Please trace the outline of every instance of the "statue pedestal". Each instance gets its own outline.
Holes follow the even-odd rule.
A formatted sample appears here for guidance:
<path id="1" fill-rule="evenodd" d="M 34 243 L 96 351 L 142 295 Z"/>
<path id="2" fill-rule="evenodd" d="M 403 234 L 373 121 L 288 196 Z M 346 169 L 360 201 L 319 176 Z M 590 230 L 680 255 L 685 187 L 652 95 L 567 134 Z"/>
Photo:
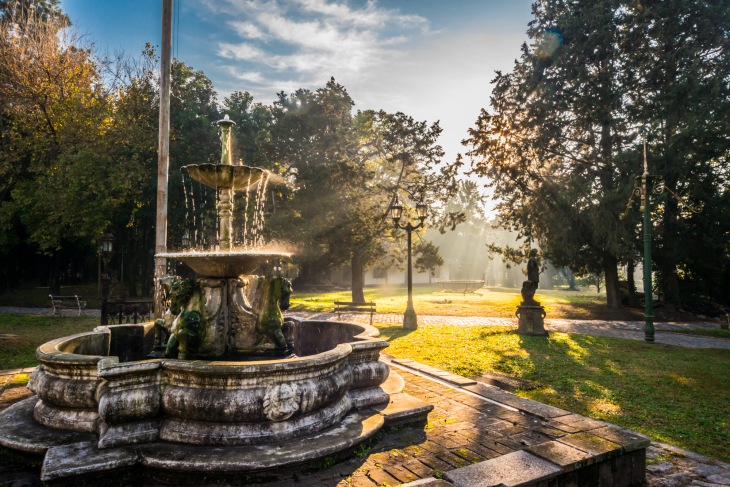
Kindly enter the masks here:
<path id="1" fill-rule="evenodd" d="M 539 304 L 539 302 L 533 301 L 534 304 L 527 304 L 523 302 L 518 308 L 517 306 L 516 315 L 519 319 L 517 334 L 535 336 L 549 336 L 549 334 L 544 328 L 544 318 L 546 314 L 544 307 Z"/>

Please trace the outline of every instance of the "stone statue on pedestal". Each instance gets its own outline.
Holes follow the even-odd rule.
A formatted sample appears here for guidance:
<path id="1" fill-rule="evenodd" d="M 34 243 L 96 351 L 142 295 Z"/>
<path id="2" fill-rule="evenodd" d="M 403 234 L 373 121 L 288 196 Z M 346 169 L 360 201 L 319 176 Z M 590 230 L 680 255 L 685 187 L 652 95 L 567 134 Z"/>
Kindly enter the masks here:
<path id="1" fill-rule="evenodd" d="M 521 334 L 543 336 L 548 336 L 548 332 L 544 328 L 544 318 L 546 314 L 540 303 L 533 299 L 539 284 L 539 265 L 537 259 L 537 249 L 531 249 L 527 266 L 527 280 L 523 282 L 521 293 L 523 301 L 517 308 L 516 315 L 519 319 L 519 323 L 517 333 Z"/>

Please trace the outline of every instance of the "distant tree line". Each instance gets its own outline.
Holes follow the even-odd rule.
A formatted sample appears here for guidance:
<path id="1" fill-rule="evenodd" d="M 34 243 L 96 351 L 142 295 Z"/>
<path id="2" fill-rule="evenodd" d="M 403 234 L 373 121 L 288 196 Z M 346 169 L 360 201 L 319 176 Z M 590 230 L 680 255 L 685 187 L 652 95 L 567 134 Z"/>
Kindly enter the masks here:
<path id="1" fill-rule="evenodd" d="M 149 295 L 152 288 L 159 98 L 155 47 L 148 45 L 141 57 L 113 56 L 97 51 L 90 39 L 77 35 L 55 1 L 0 3 L 0 232 L 0 288 L 9 289 L 30 278 L 58 293 L 62 278 L 93 282 L 97 276 L 98 236 L 108 230 L 116 236 L 113 268 L 118 269 L 124 251 L 124 274 L 130 296 Z M 353 299 L 363 301 L 362 272 L 404 241 L 402 232 L 395 230 L 386 212 L 398 190 L 408 216 L 422 193 L 430 207 L 429 224 L 441 229 L 454 228 L 464 215 L 447 210 L 443 203 L 457 191 L 456 174 L 459 164 L 443 165 L 439 123 L 420 122 L 402 113 L 354 110 L 354 103 L 344 87 L 332 79 L 321 89 L 281 93 L 270 106 L 255 102 L 249 93 L 237 90 L 220 103 L 210 78 L 176 59 L 172 65 L 168 218 L 168 248 L 180 248 L 185 233 L 199 246 L 209 245 L 216 232 L 215 193 L 181 176 L 181 166 L 219 161 L 221 146 L 216 121 L 227 115 L 235 121 L 233 161 L 267 169 L 289 183 L 269 186 L 264 239 L 294 249 L 302 280 L 322 280 L 330 267 L 348 264 L 353 268 Z M 440 259 L 436 248 L 424 241 L 417 249 L 421 265 L 431 266 Z M 234 224 L 246 221 L 245 194 L 237 194 Z"/>
<path id="2" fill-rule="evenodd" d="M 643 255 L 641 216 L 636 205 L 626 221 L 619 219 L 634 188 L 635 177 L 643 173 L 642 132 L 647 134 L 649 173 L 662 176 L 668 189 L 705 208 L 701 213 L 688 213 L 669 192 L 652 197 L 654 212 L 653 266 L 657 288 L 668 304 L 679 304 L 691 294 L 727 303 L 730 295 L 730 164 L 730 2 L 722 0 L 695 2 L 676 0 L 565 2 L 561 0 L 536 0 L 528 32 L 530 38 L 511 72 L 496 74 L 489 110 L 484 109 L 464 142 L 473 161 L 472 173 L 487 178 L 497 200 L 498 222 L 506 228 L 517 231 L 527 245 L 539 246 L 543 257 L 557 267 L 567 267 L 580 276 L 604 276 L 608 307 L 620 308 L 618 268 L 625 264 L 631 290 L 634 267 Z M 524 256 L 524 251 L 511 254 L 518 261 Z"/>

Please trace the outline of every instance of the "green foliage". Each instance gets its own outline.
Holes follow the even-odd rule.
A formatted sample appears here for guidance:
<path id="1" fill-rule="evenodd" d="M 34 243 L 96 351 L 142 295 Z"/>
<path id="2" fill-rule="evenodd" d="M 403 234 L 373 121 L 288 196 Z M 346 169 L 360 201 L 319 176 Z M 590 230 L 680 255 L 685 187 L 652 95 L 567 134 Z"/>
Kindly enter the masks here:
<path id="1" fill-rule="evenodd" d="M 417 256 L 413 264 L 416 270 L 422 273 L 428 271 L 433 275 L 435 268 L 444 265 L 444 260 L 439 254 L 439 247 L 435 246 L 432 242 L 420 242 L 415 245 L 414 254 Z"/>
<path id="2" fill-rule="evenodd" d="M 438 165 L 444 152 L 435 142 L 442 131 L 437 123 L 430 126 L 401 113 L 391 114 L 376 111 L 352 112 L 353 102 L 346 90 L 332 79 L 326 86 L 315 91 L 300 90 L 290 95 L 281 93 L 271 109 L 270 139 L 267 143 L 270 160 L 277 162 L 276 170 L 293 182 L 294 188 L 277 188 L 277 216 L 267 219 L 268 238 L 275 241 L 289 241 L 297 244 L 297 259 L 302 269 L 302 280 L 321 280 L 329 268 L 353 263 L 353 298 L 362 281 L 358 274 L 363 268 L 380 261 L 390 252 L 394 262 L 402 260 L 402 233 L 394 228 L 386 213 L 395 192 L 400 189 L 414 198 L 425 189 L 428 201 L 440 196 L 439 191 L 448 192 L 445 175 L 435 176 L 428 172 Z M 251 101 L 237 97 L 246 105 Z M 407 207 L 407 213 L 413 213 L 413 208 Z"/>
<path id="3" fill-rule="evenodd" d="M 641 173 L 640 128 L 647 124 L 662 128 L 650 143 L 650 171 L 663 175 L 669 188 L 713 204 L 713 211 L 696 216 L 682 216 L 676 203 L 664 196 L 659 198 L 656 261 L 668 299 L 675 302 L 677 270 L 685 270 L 687 279 L 715 283 L 728 270 L 727 224 L 727 155 L 730 141 L 724 128 L 730 102 L 726 80 L 730 72 L 730 58 L 727 54 L 728 9 L 726 0 L 699 5 L 679 1 L 639 3 L 608 0 L 586 3 L 568 3 L 552 0 L 536 2 L 529 32 L 531 43 L 523 45 L 522 56 L 510 73 L 497 73 L 490 112 L 483 110 L 465 143 L 471 147 L 475 174 L 491 178 L 489 184 L 501 202 L 497 206 L 500 225 L 519 231 L 528 244 L 537 243 L 548 260 L 558 267 L 566 266 L 579 275 L 604 272 L 609 306 L 619 307 L 617 263 L 635 260 L 639 247 L 639 214 L 622 223 L 617 219 L 633 188 L 635 176 Z M 699 256 L 717 255 L 719 263 Z"/>

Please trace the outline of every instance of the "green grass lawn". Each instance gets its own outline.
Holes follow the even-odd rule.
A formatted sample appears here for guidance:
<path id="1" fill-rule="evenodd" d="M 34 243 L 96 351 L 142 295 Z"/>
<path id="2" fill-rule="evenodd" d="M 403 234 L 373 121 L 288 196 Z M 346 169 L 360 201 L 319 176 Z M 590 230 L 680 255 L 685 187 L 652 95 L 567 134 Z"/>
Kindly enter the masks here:
<path id="1" fill-rule="evenodd" d="M 35 357 L 35 351 L 38 346 L 53 339 L 93 330 L 93 328 L 100 325 L 99 318 L 71 317 L 56 318 L 37 316 L 0 315 L 0 370 L 20 368 L 35 366 L 38 362 Z"/>
<path id="2" fill-rule="evenodd" d="M 542 387 L 529 391 L 520 391 L 519 395 L 643 433 L 660 440 L 725 461 L 730 459 L 730 350 L 716 349 L 693 349 L 614 338 L 552 332 L 549 339 L 517 335 L 500 327 L 482 327 L 424 326 L 413 332 L 405 332 L 400 326 L 378 325 L 382 337 L 392 344 L 385 352 L 400 358 L 411 359 L 467 377 L 491 370 L 534 381 Z"/>
<path id="3" fill-rule="evenodd" d="M 465 294 L 442 291 L 437 284 L 413 286 L 415 312 L 424 315 L 477 316 L 509 318 L 514 317 L 515 309 L 522 300 L 519 289 L 511 288 L 485 287 L 472 293 Z M 627 320 L 643 320 L 643 309 L 633 308 L 625 308 L 618 310 L 607 310 L 605 294 L 587 288 L 581 291 L 551 290 L 540 289 L 534 298 L 544 305 L 549 318 Z M 332 312 L 335 301 L 351 301 L 351 291 L 326 293 L 294 293 L 291 298 L 291 311 L 299 311 Z M 407 300 L 407 287 L 388 286 L 390 287 L 368 287 L 364 292 L 366 301 L 375 302 L 378 313 L 403 313 Z M 688 315 L 667 313 L 658 308 L 655 312 L 656 321 L 689 321 L 693 319 Z"/>

